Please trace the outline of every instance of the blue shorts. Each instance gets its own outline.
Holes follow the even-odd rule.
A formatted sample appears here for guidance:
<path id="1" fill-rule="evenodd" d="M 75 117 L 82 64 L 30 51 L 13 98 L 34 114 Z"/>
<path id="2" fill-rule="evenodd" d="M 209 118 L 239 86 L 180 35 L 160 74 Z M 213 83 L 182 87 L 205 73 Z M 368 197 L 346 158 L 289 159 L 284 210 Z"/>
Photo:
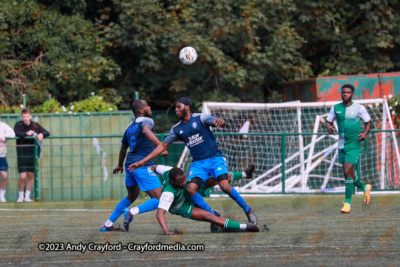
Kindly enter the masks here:
<path id="1" fill-rule="evenodd" d="M 0 171 L 8 171 L 8 164 L 5 157 L 0 157 Z"/>
<path id="2" fill-rule="evenodd" d="M 224 174 L 228 174 L 228 165 L 224 157 L 214 157 L 212 158 L 211 158 L 199 161 L 193 162 L 189 170 L 188 180 L 195 177 L 201 178 L 203 181 L 203 183 L 212 176 L 216 179 L 220 175 Z"/>
<path id="3" fill-rule="evenodd" d="M 130 172 L 126 166 L 125 169 L 126 175 L 125 182 L 126 186 L 132 186 L 139 185 L 141 191 L 146 191 L 153 190 L 157 188 L 161 187 L 161 184 L 158 177 L 151 169 L 151 167 L 143 167 L 139 168 L 134 172 L 135 171 Z"/>

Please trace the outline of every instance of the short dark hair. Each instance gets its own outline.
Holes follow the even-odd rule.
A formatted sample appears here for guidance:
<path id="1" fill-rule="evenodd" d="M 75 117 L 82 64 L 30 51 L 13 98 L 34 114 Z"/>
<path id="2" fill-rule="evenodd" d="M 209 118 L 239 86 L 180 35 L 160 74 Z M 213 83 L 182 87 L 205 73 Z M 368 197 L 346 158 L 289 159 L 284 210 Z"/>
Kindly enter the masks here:
<path id="1" fill-rule="evenodd" d="M 140 109 L 145 105 L 144 101 L 146 101 L 142 99 L 138 99 L 134 101 L 133 102 L 131 106 L 132 111 L 134 114 L 136 118 L 137 114 L 138 116 L 140 112 Z"/>
<path id="2" fill-rule="evenodd" d="M 21 112 L 21 114 L 31 114 L 30 110 L 28 109 L 22 109 Z"/>
<path id="3" fill-rule="evenodd" d="M 353 85 L 349 84 L 344 84 L 341 88 L 342 91 L 344 87 L 345 88 L 350 88 L 354 94 L 355 89 Z"/>
<path id="4" fill-rule="evenodd" d="M 174 181 L 174 182 L 176 181 L 176 177 L 179 175 L 184 175 L 184 174 L 183 170 L 177 167 L 173 167 L 169 172 L 169 176 L 170 180 Z"/>

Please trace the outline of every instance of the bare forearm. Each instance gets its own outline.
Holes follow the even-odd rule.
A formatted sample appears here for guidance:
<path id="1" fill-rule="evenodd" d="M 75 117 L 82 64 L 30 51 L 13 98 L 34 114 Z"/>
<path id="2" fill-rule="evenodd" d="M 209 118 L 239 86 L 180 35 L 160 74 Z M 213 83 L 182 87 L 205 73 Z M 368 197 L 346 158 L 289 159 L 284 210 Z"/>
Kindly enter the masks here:
<path id="1" fill-rule="evenodd" d="M 157 211 L 157 218 L 160 225 L 160 226 L 165 234 L 168 234 L 169 232 L 166 221 L 165 214 L 165 210 L 159 208 Z"/>
<path id="2" fill-rule="evenodd" d="M 127 153 L 127 150 L 125 149 L 121 149 L 119 155 L 119 161 L 118 166 L 121 167 L 122 167 Z"/>
<path id="3" fill-rule="evenodd" d="M 145 163 L 153 159 L 159 155 L 168 148 L 169 145 L 163 142 L 162 142 L 146 157 L 141 161 Z"/>
<path id="4" fill-rule="evenodd" d="M 365 125 L 364 135 L 365 134 L 366 136 L 369 132 L 371 128 L 371 121 L 368 121 Z"/>

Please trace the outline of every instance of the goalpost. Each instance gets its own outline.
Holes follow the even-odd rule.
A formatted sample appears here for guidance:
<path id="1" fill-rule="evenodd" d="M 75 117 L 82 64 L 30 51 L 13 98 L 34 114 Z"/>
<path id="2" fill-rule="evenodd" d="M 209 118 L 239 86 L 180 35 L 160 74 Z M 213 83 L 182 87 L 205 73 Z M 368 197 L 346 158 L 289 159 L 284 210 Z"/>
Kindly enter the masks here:
<path id="1" fill-rule="evenodd" d="M 339 102 L 323 102 L 301 103 L 297 101 L 277 104 L 249 103 L 230 103 L 208 102 L 203 103 L 203 112 L 208 113 L 226 120 L 226 126 L 212 129 L 216 136 L 220 149 L 224 152 L 231 171 L 242 171 L 253 161 L 256 165 L 255 177 L 249 180 L 243 179 L 234 183 L 235 188 L 242 193 L 267 193 L 282 192 L 282 150 L 283 144 L 281 135 L 285 136 L 285 155 L 284 168 L 285 180 L 284 187 L 286 192 L 308 193 L 313 192 L 343 192 L 345 188 L 342 167 L 339 162 L 337 145 L 338 135 L 328 135 L 325 126 L 325 121 L 331 107 Z M 358 166 L 356 166 L 356 173 L 363 181 L 372 185 L 374 189 L 400 189 L 400 157 L 395 132 L 384 132 L 375 130 L 393 130 L 394 128 L 387 102 L 384 98 L 373 100 L 357 100 L 353 101 L 365 106 L 371 117 L 371 131 L 363 144 Z M 191 163 L 190 152 L 185 148 L 178 165 L 187 171 Z M 314 134 L 310 133 L 327 133 L 325 134 Z"/>

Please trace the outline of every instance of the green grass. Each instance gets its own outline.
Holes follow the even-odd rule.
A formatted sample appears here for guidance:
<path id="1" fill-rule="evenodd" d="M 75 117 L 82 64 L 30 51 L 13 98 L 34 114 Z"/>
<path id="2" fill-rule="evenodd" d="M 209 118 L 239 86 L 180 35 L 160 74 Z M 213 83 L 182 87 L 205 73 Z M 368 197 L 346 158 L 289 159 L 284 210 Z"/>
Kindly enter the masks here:
<path id="1" fill-rule="evenodd" d="M 245 198 L 257 214 L 262 231 L 258 233 L 224 233 L 210 234 L 208 223 L 192 221 L 178 216 L 168 214 L 167 221 L 170 229 L 182 231 L 183 235 L 173 236 L 164 236 L 153 212 L 136 216 L 129 232 L 100 232 L 99 228 L 106 220 L 118 201 L 91 201 L 40 202 L 24 204 L 8 203 L 0 203 L 1 219 L 0 264 L 25 264 L 41 266 L 65 265 L 94 266 L 126 265 L 155 266 L 198 266 L 202 265 L 257 266 L 275 265 L 292 266 L 334 266 L 357 265 L 381 266 L 398 265 L 400 258 L 400 195 L 372 196 L 371 204 L 367 207 L 362 204 L 362 196 L 353 197 L 351 214 L 343 214 L 339 212 L 344 196 L 334 195 L 303 196 L 295 196 L 252 198 Z M 37 248 L 40 242 L 103 243 L 109 242 L 115 244 L 120 242 L 124 245 L 133 242 L 137 244 L 154 243 L 173 244 L 177 242 L 184 244 L 204 244 L 206 249 L 201 252 L 166 251 L 162 252 L 133 252 L 129 251 L 100 253 L 86 251 L 85 253 L 66 251 L 41 252 Z M 221 215 L 242 222 L 246 222 L 246 217 L 239 207 L 229 198 L 213 198 L 205 200 L 215 209 L 221 211 Z M 123 215 L 116 223 L 122 226 Z"/>

